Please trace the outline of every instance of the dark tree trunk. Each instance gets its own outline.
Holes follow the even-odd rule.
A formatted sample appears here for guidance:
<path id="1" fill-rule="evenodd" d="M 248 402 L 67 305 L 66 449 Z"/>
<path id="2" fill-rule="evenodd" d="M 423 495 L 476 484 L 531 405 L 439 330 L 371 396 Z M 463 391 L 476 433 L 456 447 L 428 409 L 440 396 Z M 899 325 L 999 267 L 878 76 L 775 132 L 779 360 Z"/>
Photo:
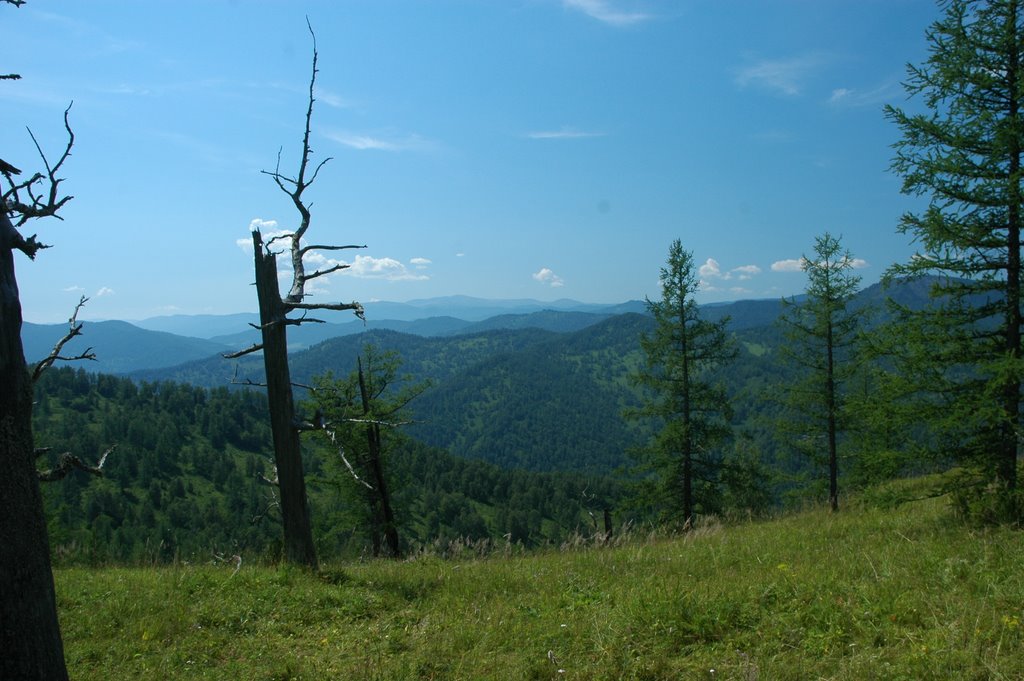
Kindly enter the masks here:
<path id="1" fill-rule="evenodd" d="M 32 387 L 26 366 L 20 334 L 22 323 L 20 299 L 15 274 L 13 250 L 22 240 L 4 212 L 0 211 L 0 460 L 2 467 L 0 471 L 0 680 L 63 680 L 68 678 L 58 622 L 46 524 L 35 463 L 32 427 Z"/>
<path id="2" fill-rule="evenodd" d="M 830 313 L 830 318 L 827 322 L 826 343 L 826 397 L 829 479 L 829 500 L 830 508 L 833 512 L 838 511 L 838 467 L 837 444 L 837 407 L 834 352 L 834 328 Z"/>
<path id="3" fill-rule="evenodd" d="M 253 235 L 257 295 L 259 302 L 266 380 L 283 524 L 284 552 L 286 561 L 317 568 L 317 559 L 312 536 L 308 501 L 305 487 L 299 433 L 296 422 L 287 352 L 286 321 L 286 309 L 280 295 L 275 255 L 265 251 L 260 232 L 256 230 Z"/>
<path id="4" fill-rule="evenodd" d="M 1018 359 L 1022 356 L 1021 341 L 1021 207 L 1020 176 L 1022 151 L 1019 136 L 1013 135 L 1010 142 L 1009 157 L 1009 196 L 1007 222 L 1006 312 L 1005 319 L 1006 330 L 1005 347 L 1009 356 Z M 1020 423 L 1021 380 L 1015 377 L 1007 380 L 1003 388 L 1003 407 L 1005 419 L 1002 425 L 999 458 L 997 465 L 997 479 L 1006 487 L 1008 506 L 1007 511 L 1013 518 L 1017 513 L 1015 491 L 1017 485 L 1018 431 Z M 1011 51 L 1007 58 L 1008 67 L 1006 75 L 1009 92 L 1013 92 L 1008 105 L 1008 120 L 1017 121 L 1020 115 L 1020 101 L 1017 94 L 1020 88 L 1019 55 L 1017 49 L 1019 36 L 1017 7 L 1014 3 L 1008 17 L 1008 32 L 1014 39 L 1010 41 Z"/>
<path id="5" fill-rule="evenodd" d="M 380 427 L 378 423 L 367 423 L 367 433 L 369 460 L 377 493 L 376 500 L 379 505 L 379 514 L 382 522 L 385 539 L 391 556 L 395 558 L 401 558 L 400 543 L 383 467 Z M 358 375 L 361 398 L 364 415 L 370 416 L 370 399 L 361 362 L 358 359 Z M 375 508 L 372 515 L 377 516 L 378 512 Z"/>

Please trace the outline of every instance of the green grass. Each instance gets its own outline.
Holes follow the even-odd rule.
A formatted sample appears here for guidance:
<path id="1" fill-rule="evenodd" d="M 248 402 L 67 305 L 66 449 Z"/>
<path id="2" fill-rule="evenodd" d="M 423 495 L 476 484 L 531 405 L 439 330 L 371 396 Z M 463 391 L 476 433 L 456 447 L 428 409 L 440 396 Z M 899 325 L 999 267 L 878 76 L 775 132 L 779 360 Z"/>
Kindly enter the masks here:
<path id="1" fill-rule="evenodd" d="M 448 561 L 427 557 L 401 563 L 379 562 L 332 566 L 316 575 L 284 567 L 179 566 L 171 568 L 59 569 L 55 573 L 67 658 L 73 679 L 804 679 L 1024 679 L 1024 534 L 1004 527 L 977 531 L 952 521 L 942 501 L 931 500 L 894 509 L 854 508 L 836 515 L 814 510 L 777 520 L 726 528 L 704 527 L 683 538 L 633 539 L 613 548 L 585 548 L 534 555 Z"/>

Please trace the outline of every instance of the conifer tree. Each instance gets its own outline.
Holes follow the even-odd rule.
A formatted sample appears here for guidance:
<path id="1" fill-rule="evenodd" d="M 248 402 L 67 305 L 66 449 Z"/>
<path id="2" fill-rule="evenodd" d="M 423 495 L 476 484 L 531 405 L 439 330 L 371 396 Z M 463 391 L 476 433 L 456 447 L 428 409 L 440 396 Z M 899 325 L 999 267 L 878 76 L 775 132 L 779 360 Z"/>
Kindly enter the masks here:
<path id="1" fill-rule="evenodd" d="M 402 558 L 388 460 L 403 438 L 400 428 L 411 423 L 406 414 L 409 403 L 429 387 L 428 383 L 409 384 L 397 373 L 402 361 L 397 352 L 380 350 L 368 343 L 357 361 L 357 368 L 345 379 L 335 379 L 331 373 L 316 378 L 311 402 L 318 415 L 314 424 L 337 452 L 337 459 L 344 469 L 340 476 L 340 488 L 357 496 L 364 513 L 358 513 L 371 540 L 373 557 L 385 553 L 393 558 Z"/>
<path id="2" fill-rule="evenodd" d="M 889 278 L 933 275 L 932 305 L 922 311 L 900 310 L 898 366 L 903 366 L 898 389 L 928 430 L 917 435 L 943 456 L 951 456 L 974 475 L 975 487 L 996 489 L 1000 517 L 1014 516 L 1021 419 L 1021 378 L 1024 367 L 1021 334 L 1021 184 L 1024 132 L 1021 109 L 1024 98 L 1024 18 L 1020 0 L 952 0 L 942 3 L 945 15 L 926 32 L 931 52 L 923 66 L 909 66 L 906 90 L 928 108 L 923 114 L 888 106 L 885 113 L 902 131 L 892 168 L 903 177 L 903 193 L 929 198 L 927 208 L 903 215 L 899 231 L 910 235 L 920 250 L 909 262 L 891 268 Z"/>
<path id="3" fill-rule="evenodd" d="M 712 381 L 708 371 L 734 358 L 735 350 L 726 332 L 727 318 L 714 323 L 701 318 L 694 296 L 699 287 L 691 253 L 683 249 L 677 238 L 671 243 L 667 263 L 660 273 L 662 296 L 659 301 L 647 300 L 647 306 L 655 321 L 654 331 L 641 337 L 644 365 L 634 376 L 639 384 L 649 389 L 642 406 L 635 414 L 641 417 L 653 417 L 659 425 L 650 445 L 641 453 L 642 461 L 656 473 L 663 504 L 687 526 L 693 522 L 695 512 L 706 509 L 708 498 L 698 498 L 696 491 L 713 489 L 717 484 L 721 457 L 715 448 L 729 433 L 730 407 L 724 388 Z"/>
<path id="4" fill-rule="evenodd" d="M 802 258 L 802 268 L 808 278 L 806 296 L 801 302 L 785 301 L 781 322 L 785 328 L 788 344 L 783 346 L 783 355 L 800 368 L 798 382 L 786 389 L 788 416 L 783 430 L 796 433 L 801 448 L 813 456 L 825 450 L 828 472 L 830 509 L 838 511 L 838 437 L 846 422 L 844 384 L 855 368 L 851 354 L 863 313 L 849 305 L 860 284 L 860 277 L 853 275 L 854 260 L 850 252 L 842 247 L 841 239 L 827 233 L 815 239 L 814 255 Z"/>

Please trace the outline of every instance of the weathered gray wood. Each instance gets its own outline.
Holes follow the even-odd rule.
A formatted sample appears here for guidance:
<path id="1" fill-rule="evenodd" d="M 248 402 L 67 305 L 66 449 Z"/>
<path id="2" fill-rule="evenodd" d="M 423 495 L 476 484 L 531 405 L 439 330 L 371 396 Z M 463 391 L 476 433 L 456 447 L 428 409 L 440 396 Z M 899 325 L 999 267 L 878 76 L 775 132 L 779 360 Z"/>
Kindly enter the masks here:
<path id="1" fill-rule="evenodd" d="M 308 501 L 304 482 L 299 431 L 295 426 L 296 420 L 287 352 L 286 321 L 286 308 L 280 296 L 277 274 L 276 256 L 265 248 L 259 230 L 253 230 L 253 239 L 256 280 L 267 391 L 278 478 L 281 510 L 284 528 L 284 550 L 287 561 L 316 568 L 317 558 L 312 536 Z"/>

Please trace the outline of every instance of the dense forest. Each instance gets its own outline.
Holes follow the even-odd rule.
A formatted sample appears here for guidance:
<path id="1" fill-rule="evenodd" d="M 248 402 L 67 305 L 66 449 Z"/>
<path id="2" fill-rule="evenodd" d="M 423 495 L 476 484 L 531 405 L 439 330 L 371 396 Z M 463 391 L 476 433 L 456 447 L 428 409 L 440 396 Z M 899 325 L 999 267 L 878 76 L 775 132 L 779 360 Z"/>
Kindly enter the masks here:
<path id="1" fill-rule="evenodd" d="M 99 479 L 79 472 L 43 486 L 55 558 L 62 561 L 151 563 L 235 555 L 272 559 L 279 549 L 280 529 L 274 511 L 273 487 L 263 482 L 272 467 L 265 397 L 255 390 L 208 389 L 168 382 L 142 383 L 68 367 L 47 371 L 36 386 L 36 437 L 41 446 L 49 447 L 51 464 L 66 450 L 88 460 L 115 444 Z M 459 539 L 505 541 L 529 547 L 561 542 L 575 533 L 593 535 L 604 509 L 614 507 L 621 492 L 620 485 L 608 479 L 569 473 L 540 473 L 500 468 L 482 461 L 462 459 L 410 439 L 389 455 L 389 473 L 396 492 L 402 532 L 410 548 Z M 366 548 L 354 502 L 345 496 L 343 475 L 334 452 L 310 439 L 306 463 L 316 535 L 326 556 L 360 555 Z"/>
<path id="2" fill-rule="evenodd" d="M 635 453 L 656 429 L 656 422 L 623 418 L 644 394 L 630 377 L 642 361 L 638 337 L 654 328 L 651 316 L 631 313 L 575 321 L 554 332 L 554 313 L 478 324 L 495 328 L 448 336 L 421 336 L 382 329 L 333 338 L 290 356 L 296 382 L 308 384 L 324 373 L 347 374 L 367 344 L 398 354 L 403 377 L 430 384 L 410 405 L 411 421 L 386 461 L 406 549 L 455 539 L 509 541 L 531 547 L 561 542 L 574 533 L 603 532 L 603 510 L 608 509 L 614 524 L 651 522 L 658 514 L 642 491 L 645 472 L 635 467 Z M 126 378 L 87 372 L 88 365 L 68 365 L 45 372 L 36 387 L 35 430 L 40 446 L 49 447 L 51 463 L 65 450 L 87 460 L 116 445 L 100 479 L 77 473 L 44 487 L 51 536 L 59 560 L 148 562 L 242 554 L 272 558 L 280 548 L 280 530 L 272 485 L 273 457 L 264 391 L 245 383 L 262 381 L 260 366 L 248 358 L 231 362 L 218 355 L 167 369 L 140 371 Z M 703 315 L 728 321 L 738 356 L 710 373 L 710 379 L 724 386 L 732 406 L 735 436 L 719 450 L 727 471 L 705 495 L 704 512 L 758 512 L 820 496 L 822 462 L 778 434 L 785 411 L 782 397 L 796 369 L 779 354 L 785 342 L 776 301 L 755 301 L 703 309 Z M 303 440 L 315 535 L 323 555 L 360 555 L 368 549 L 368 535 L 339 454 L 312 435 Z M 921 306 L 928 287 L 917 281 L 883 291 L 876 284 L 856 295 L 855 306 L 880 310 L 872 325 L 884 318 L 883 298 Z M 844 481 L 856 485 L 879 477 L 850 456 L 840 464 Z"/>

